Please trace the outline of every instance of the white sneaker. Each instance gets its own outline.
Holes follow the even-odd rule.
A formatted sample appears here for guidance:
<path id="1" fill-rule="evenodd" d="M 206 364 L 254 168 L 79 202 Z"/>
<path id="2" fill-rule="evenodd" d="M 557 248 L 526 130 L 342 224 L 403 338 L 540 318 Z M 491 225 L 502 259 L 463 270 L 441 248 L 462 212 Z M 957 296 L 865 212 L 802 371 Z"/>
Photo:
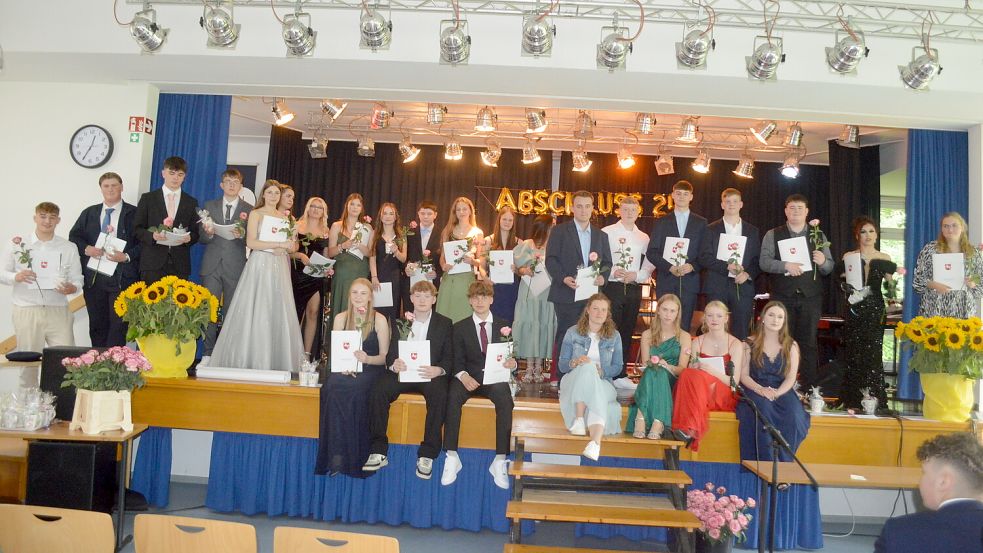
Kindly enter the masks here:
<path id="1" fill-rule="evenodd" d="M 507 472 L 507 460 L 503 459 L 493 461 L 488 470 L 493 477 L 496 486 L 502 489 L 509 489 L 509 480 Z"/>
<path id="2" fill-rule="evenodd" d="M 583 456 L 595 461 L 597 461 L 599 457 L 600 453 L 600 444 L 593 441 L 589 441 L 582 454 Z"/>
<path id="3" fill-rule="evenodd" d="M 210 355 L 206 355 L 201 358 L 199 365 L 205 367 L 209 366 L 210 359 Z"/>
<path id="4" fill-rule="evenodd" d="M 583 417 L 577 417 L 573 425 L 569 428 L 569 432 L 574 435 L 582 436 L 587 434 L 586 429 L 585 422 Z"/>
<path id="5" fill-rule="evenodd" d="M 432 474 L 432 469 L 433 459 L 425 457 L 419 457 L 416 466 L 416 476 L 422 479 L 429 480 Z"/>
<path id="6" fill-rule="evenodd" d="M 445 459 L 444 466 L 441 478 L 441 485 L 445 486 L 455 483 L 458 473 L 462 470 L 463 466 L 458 456 L 451 456 L 447 455 Z"/>
<path id="7" fill-rule="evenodd" d="M 363 465 L 362 470 L 368 472 L 373 472 L 385 467 L 388 463 L 387 457 L 385 455 L 373 453 L 369 455 L 367 462 Z"/>

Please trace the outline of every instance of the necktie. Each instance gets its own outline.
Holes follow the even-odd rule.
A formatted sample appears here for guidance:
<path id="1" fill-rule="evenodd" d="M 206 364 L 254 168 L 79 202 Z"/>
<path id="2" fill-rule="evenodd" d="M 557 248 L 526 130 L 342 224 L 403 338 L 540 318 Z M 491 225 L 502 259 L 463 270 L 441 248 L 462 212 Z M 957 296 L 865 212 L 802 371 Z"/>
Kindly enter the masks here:
<path id="1" fill-rule="evenodd" d="M 106 230 L 111 224 L 111 216 L 115 209 L 116 208 L 107 208 L 105 211 L 102 223 L 101 230 L 103 232 L 107 232 Z"/>
<path id="2" fill-rule="evenodd" d="M 169 218 L 174 218 L 176 214 L 176 196 L 173 192 L 167 195 L 167 214 Z"/>
<path id="3" fill-rule="evenodd" d="M 486 322 L 479 323 L 480 329 L 480 339 L 482 355 L 486 353 L 488 342 L 488 336 L 486 328 Z"/>
<path id="4" fill-rule="evenodd" d="M 427 246 L 431 229 L 427 229 L 421 228 L 421 241 L 422 249 L 427 249 Z"/>
<path id="5" fill-rule="evenodd" d="M 229 224 L 231 216 L 231 212 L 232 206 L 231 204 L 226 204 L 225 207 L 225 224 Z"/>

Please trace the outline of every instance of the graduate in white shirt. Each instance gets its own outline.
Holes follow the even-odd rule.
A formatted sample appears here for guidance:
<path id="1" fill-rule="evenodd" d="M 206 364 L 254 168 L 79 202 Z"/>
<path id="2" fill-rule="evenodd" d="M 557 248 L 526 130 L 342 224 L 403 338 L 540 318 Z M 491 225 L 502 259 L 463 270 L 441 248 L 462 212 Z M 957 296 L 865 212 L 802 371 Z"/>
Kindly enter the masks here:
<path id="1" fill-rule="evenodd" d="M 67 240 L 53 234 L 60 221 L 60 208 L 52 202 L 42 202 L 35 207 L 34 221 L 36 225 L 34 233 L 30 237 L 15 236 L 5 245 L 0 272 L 0 283 L 12 286 L 12 317 L 18 351 L 40 351 L 46 346 L 74 346 L 73 319 L 68 307 L 68 296 L 79 291 L 83 284 L 83 279 L 79 254 L 76 246 Z"/>

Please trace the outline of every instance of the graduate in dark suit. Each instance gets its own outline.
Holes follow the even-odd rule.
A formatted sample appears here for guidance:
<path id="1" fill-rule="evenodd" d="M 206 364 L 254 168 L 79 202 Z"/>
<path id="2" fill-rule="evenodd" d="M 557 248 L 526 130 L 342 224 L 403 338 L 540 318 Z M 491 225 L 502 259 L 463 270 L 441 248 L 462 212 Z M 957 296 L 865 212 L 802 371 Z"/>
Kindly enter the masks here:
<path id="1" fill-rule="evenodd" d="M 430 250 L 431 269 L 427 274 L 428 279 L 439 289 L 440 279 L 443 271 L 438 260 L 441 248 L 440 239 L 440 231 L 434 226 L 438 213 L 436 203 L 430 200 L 425 200 L 419 203 L 417 212 L 419 223 L 412 236 L 407 236 L 407 256 L 405 264 L 405 275 L 411 278 L 419 266 L 422 259 L 424 250 Z M 408 311 L 413 309 L 410 294 L 410 279 L 401 279 L 401 291 L 402 311 Z"/>
<path id="2" fill-rule="evenodd" d="M 706 219 L 692 212 L 689 207 L 693 197 L 693 185 L 685 180 L 679 180 L 672 187 L 673 210 L 670 214 L 657 220 L 652 228 L 651 237 L 645 258 L 656 266 L 656 292 L 658 297 L 668 293 L 676 294 L 681 301 L 682 309 L 680 325 L 683 331 L 689 332 L 692 325 L 692 318 L 700 285 L 699 275 L 702 268 L 699 259 L 707 224 Z M 687 258 L 680 263 L 670 263 L 663 256 L 666 239 L 670 237 L 680 237 L 689 239 Z"/>
<path id="3" fill-rule="evenodd" d="M 741 218 L 740 211 L 743 205 L 741 192 L 734 188 L 726 188 L 721 195 L 721 207 L 724 213 L 723 218 L 708 225 L 699 260 L 700 264 L 706 269 L 703 288 L 707 303 L 717 300 L 725 304 L 730 311 L 730 333 L 741 341 L 745 340 L 749 334 L 750 326 L 754 311 L 755 279 L 760 272 L 759 260 L 761 240 L 758 228 Z M 727 235 L 739 235 L 747 238 L 743 255 L 735 264 L 717 258 L 718 247 L 721 240 L 726 240 Z"/>
<path id="4" fill-rule="evenodd" d="M 420 374 L 430 382 L 400 382 L 398 374 L 407 370 L 405 360 L 398 357 L 398 339 L 391 340 L 387 364 L 389 371 L 376 381 L 370 395 L 369 427 L 371 435 L 371 445 L 369 459 L 363 467 L 364 471 L 375 471 L 387 465 L 388 443 L 387 433 L 390 405 L 403 393 L 415 392 L 423 395 L 426 403 L 426 415 L 423 440 L 419 446 L 416 474 L 421 479 L 431 479 L 433 461 L 441 451 L 442 431 L 447 403 L 448 375 L 454 368 L 452 336 L 452 321 L 434 310 L 438 290 L 428 281 L 419 281 L 411 289 L 412 314 L 411 333 L 405 340 L 430 340 L 430 365 L 420 368 Z M 399 337 L 398 329 L 394 328 L 392 335 Z"/>
<path id="5" fill-rule="evenodd" d="M 115 312 L 113 305 L 120 292 L 139 279 L 137 267 L 140 255 L 140 244 L 134 231 L 136 207 L 122 200 L 123 182 L 117 173 L 109 172 L 99 177 L 99 185 L 103 198 L 103 202 L 84 209 L 69 233 L 69 239 L 78 248 L 84 275 L 83 293 L 89 318 L 89 333 L 92 347 L 124 346 L 126 342 L 127 325 Z M 85 267 L 91 258 L 118 263 L 112 275 L 107 275 Z M 125 248 L 120 251 L 95 247 L 102 233 L 126 242 Z"/>
<path id="6" fill-rule="evenodd" d="M 593 213 L 593 195 L 589 192 L 581 190 L 574 193 L 572 200 L 573 204 L 573 220 L 557 225 L 551 233 L 547 244 L 545 266 L 552 280 L 548 298 L 553 304 L 557 320 L 556 334 L 554 340 L 554 352 L 558 352 L 560 344 L 567 330 L 576 323 L 587 303 L 586 299 L 575 302 L 576 278 L 578 267 L 585 267 L 591 264 L 590 253 L 596 253 L 603 269 L 594 283 L 602 288 L 610 275 L 612 259 L 608 237 L 601 229 L 591 224 L 590 220 Z"/>
<path id="7" fill-rule="evenodd" d="M 490 308 L 493 301 L 494 288 L 489 280 L 471 282 L 467 294 L 474 314 L 454 324 L 453 333 L 454 366 L 451 371 L 445 424 L 444 447 L 447 453 L 441 480 L 442 485 L 452 485 L 463 466 L 457 453 L 463 406 L 469 398 L 476 396 L 488 398 L 494 404 L 496 413 L 496 456 L 489 469 L 497 486 L 508 490 L 509 483 L 506 468 L 506 457 L 510 449 L 513 401 L 509 382 L 482 385 L 487 345 L 508 341 L 502 333 L 502 328 L 508 325 L 507 321 L 493 317 Z M 505 368 L 516 369 L 516 360 L 512 358 L 505 361 Z"/>
<path id="8" fill-rule="evenodd" d="M 142 245 L 139 267 L 141 279 L 149 284 L 167 275 L 174 275 L 185 279 L 189 278 L 191 270 L 190 247 L 198 241 L 199 234 L 197 209 L 198 204 L 195 198 L 181 190 L 187 170 L 187 163 L 181 157 L 169 157 L 164 162 L 162 173 L 164 184 L 162 188 L 143 194 L 138 202 L 135 223 L 135 232 Z M 163 233 L 153 232 L 149 229 L 162 225 L 166 219 L 171 219 L 173 228 L 182 227 L 189 230 L 189 234 L 183 238 L 183 244 L 176 246 L 165 246 L 157 243 L 165 238 Z"/>
<path id="9" fill-rule="evenodd" d="M 983 553 L 983 448 L 976 436 L 969 432 L 938 435 L 924 443 L 917 449 L 917 455 L 922 464 L 922 476 L 918 487 L 927 511 L 889 519 L 875 543 L 875 553 L 923 553 L 928 552 Z"/>

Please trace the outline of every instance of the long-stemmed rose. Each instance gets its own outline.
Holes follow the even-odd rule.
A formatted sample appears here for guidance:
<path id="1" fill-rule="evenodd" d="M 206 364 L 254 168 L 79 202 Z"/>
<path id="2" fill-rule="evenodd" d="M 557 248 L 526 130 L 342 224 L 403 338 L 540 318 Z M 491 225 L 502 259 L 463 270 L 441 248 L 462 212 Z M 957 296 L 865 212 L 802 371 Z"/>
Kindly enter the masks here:
<path id="1" fill-rule="evenodd" d="M 809 231 L 810 240 L 812 241 L 814 250 L 821 250 L 830 246 L 831 244 L 826 238 L 825 234 L 819 229 L 820 219 L 813 219 L 808 222 L 810 228 Z M 816 280 L 816 274 L 818 271 L 818 266 L 813 260 L 813 279 Z"/>
<path id="2" fill-rule="evenodd" d="M 31 250 L 27 246 L 25 241 L 19 236 L 13 236 L 12 243 L 20 249 L 15 252 L 19 263 L 25 266 L 30 270 L 33 271 L 33 259 L 31 255 Z M 35 278 L 35 284 L 42 299 L 42 304 L 44 304 L 44 298 L 43 291 Z"/>

